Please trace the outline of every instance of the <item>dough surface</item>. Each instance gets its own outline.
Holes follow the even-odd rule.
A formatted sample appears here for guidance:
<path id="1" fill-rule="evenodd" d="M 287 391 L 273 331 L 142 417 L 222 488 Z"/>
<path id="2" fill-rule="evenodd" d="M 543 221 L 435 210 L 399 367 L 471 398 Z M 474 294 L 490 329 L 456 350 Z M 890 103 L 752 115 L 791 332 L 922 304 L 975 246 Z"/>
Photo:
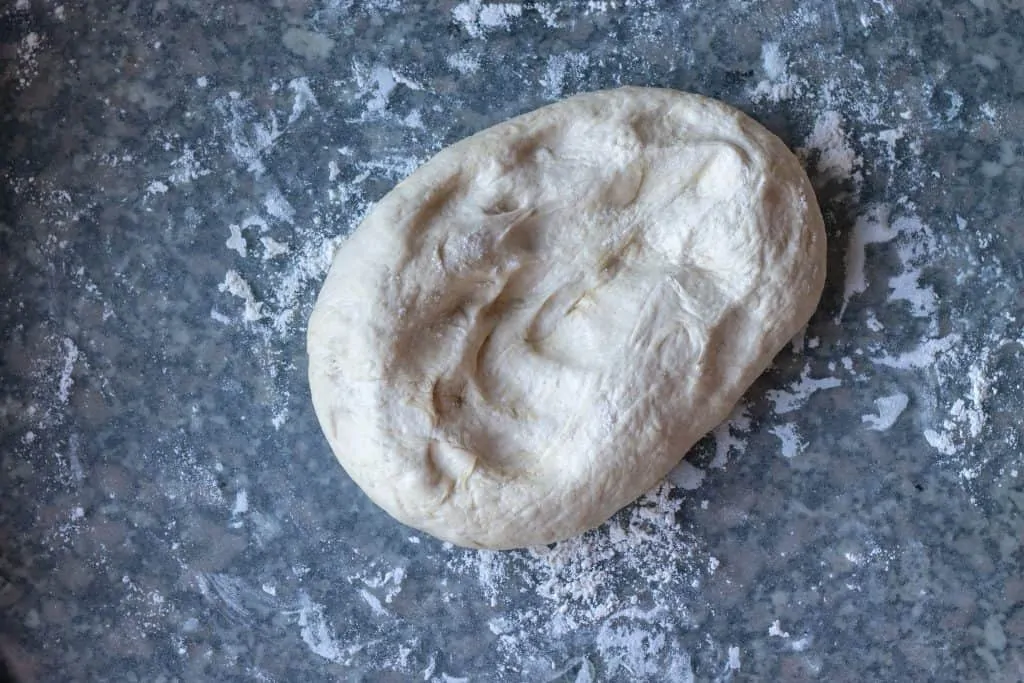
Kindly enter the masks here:
<path id="1" fill-rule="evenodd" d="M 749 385 L 813 314 L 824 284 L 826 239 L 816 198 L 801 165 L 779 139 L 741 112 L 711 99 L 669 90 L 630 87 L 578 95 L 502 123 L 445 148 L 386 195 L 338 250 L 308 325 L 309 380 L 316 413 L 337 459 L 366 494 L 395 518 L 432 535 L 467 547 L 508 548 L 550 543 L 598 525 L 660 481 L 695 442 L 724 419 Z"/>

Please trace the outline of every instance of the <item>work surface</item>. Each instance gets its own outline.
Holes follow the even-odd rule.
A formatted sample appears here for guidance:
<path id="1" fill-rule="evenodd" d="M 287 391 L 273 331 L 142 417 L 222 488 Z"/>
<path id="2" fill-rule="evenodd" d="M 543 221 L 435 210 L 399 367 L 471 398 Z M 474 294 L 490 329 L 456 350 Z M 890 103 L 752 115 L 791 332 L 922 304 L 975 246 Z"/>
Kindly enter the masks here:
<path id="1" fill-rule="evenodd" d="M 1024 18 L 1014 2 L 689 2 L 668 10 L 653 2 L 398 3 L 334 0 L 216 3 L 183 0 L 117 3 L 8 0 L 0 11 L 2 190 L 0 205 L 0 406 L 0 650 L 16 680 L 237 681 L 1020 680 L 1024 677 L 1024 579 L 1021 575 L 1024 460 L 1020 441 L 1022 346 Z M 818 313 L 720 428 L 662 486 L 583 538 L 518 553 L 475 552 L 447 546 L 393 522 L 360 492 L 333 459 L 312 413 L 305 376 L 304 327 L 333 248 L 382 194 L 440 148 L 476 130 L 570 94 L 622 84 L 665 86 L 715 96 L 752 114 L 800 153 L 818 191 L 829 232 L 829 280 Z"/>

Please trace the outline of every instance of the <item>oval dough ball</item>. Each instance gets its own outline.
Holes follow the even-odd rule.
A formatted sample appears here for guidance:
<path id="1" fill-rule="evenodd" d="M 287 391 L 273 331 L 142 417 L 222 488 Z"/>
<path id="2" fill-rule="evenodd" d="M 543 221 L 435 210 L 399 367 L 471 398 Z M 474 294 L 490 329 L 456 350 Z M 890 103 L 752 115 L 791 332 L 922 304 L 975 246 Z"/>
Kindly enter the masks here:
<path id="1" fill-rule="evenodd" d="M 812 315 L 824 286 L 826 241 L 819 207 L 800 163 L 778 138 L 738 110 L 704 97 L 661 89 L 623 88 L 575 96 L 484 130 L 441 151 L 384 197 L 337 252 L 308 326 L 309 377 L 316 414 L 340 463 L 371 499 L 400 521 L 457 545 L 482 548 L 510 548 L 555 542 L 600 524 L 661 480 L 697 440 L 724 419 L 745 390 Z"/>

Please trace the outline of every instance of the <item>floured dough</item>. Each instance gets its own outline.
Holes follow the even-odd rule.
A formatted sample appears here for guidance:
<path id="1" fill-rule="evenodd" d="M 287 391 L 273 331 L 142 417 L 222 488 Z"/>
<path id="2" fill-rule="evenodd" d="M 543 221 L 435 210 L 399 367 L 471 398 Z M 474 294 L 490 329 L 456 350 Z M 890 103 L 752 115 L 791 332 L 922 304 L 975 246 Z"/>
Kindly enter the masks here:
<path id="1" fill-rule="evenodd" d="M 398 520 L 453 543 L 469 547 L 509 548 L 554 542 L 597 525 L 661 480 L 699 438 L 724 419 L 744 391 L 813 314 L 825 276 L 825 237 L 820 212 L 804 170 L 780 140 L 742 113 L 713 100 L 665 89 L 623 88 L 579 95 L 502 123 L 444 149 L 385 196 L 339 249 L 308 324 L 309 379 L 316 413 L 338 460 L 368 496 Z"/>

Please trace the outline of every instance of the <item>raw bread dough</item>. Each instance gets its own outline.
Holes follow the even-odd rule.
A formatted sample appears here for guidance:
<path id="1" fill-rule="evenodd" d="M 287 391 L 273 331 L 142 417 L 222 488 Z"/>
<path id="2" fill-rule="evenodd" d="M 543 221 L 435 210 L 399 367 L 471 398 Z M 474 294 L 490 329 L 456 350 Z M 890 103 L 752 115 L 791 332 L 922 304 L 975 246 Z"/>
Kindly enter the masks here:
<path id="1" fill-rule="evenodd" d="M 575 96 L 484 130 L 441 151 L 382 199 L 337 253 L 308 325 L 309 380 L 316 412 L 337 459 L 368 496 L 398 520 L 448 541 L 470 547 L 509 548 L 554 542 L 597 525 L 661 480 L 697 440 L 726 417 L 743 392 L 812 315 L 823 287 L 826 242 L 819 208 L 802 166 L 781 141 L 746 115 L 715 100 L 664 89 L 623 88 Z"/>

